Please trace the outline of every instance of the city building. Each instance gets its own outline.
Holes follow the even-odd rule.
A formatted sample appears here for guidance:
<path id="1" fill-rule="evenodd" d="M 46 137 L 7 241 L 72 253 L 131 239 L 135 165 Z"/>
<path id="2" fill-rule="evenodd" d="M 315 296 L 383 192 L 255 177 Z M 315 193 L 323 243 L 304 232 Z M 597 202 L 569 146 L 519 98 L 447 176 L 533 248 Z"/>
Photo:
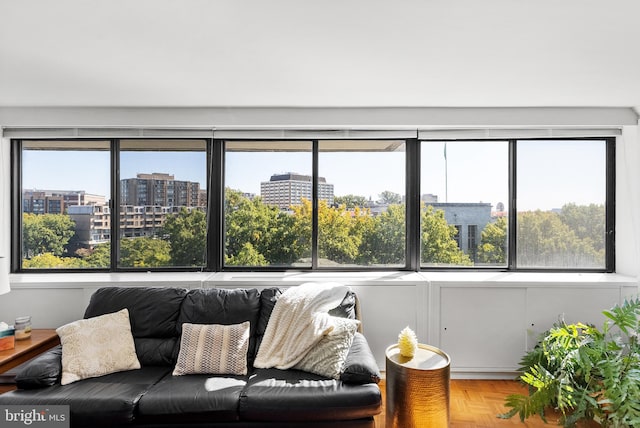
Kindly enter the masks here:
<path id="1" fill-rule="evenodd" d="M 121 179 L 120 186 L 120 195 L 121 205 L 142 206 L 160 206 L 164 207 L 181 206 L 191 207 L 202 206 L 206 206 L 206 191 L 200 190 L 200 183 L 180 180 L 175 180 L 174 176 L 166 173 L 154 173 L 150 174 L 140 173 L 134 178 Z"/>
<path id="2" fill-rule="evenodd" d="M 282 209 L 287 209 L 295 205 L 301 205 L 303 199 L 312 200 L 312 195 L 313 185 L 311 176 L 289 172 L 285 174 L 278 174 L 272 175 L 269 181 L 261 182 L 261 196 L 265 204 L 271 205 L 275 205 Z M 334 196 L 334 188 L 333 184 L 327 184 L 325 177 L 318 177 L 318 199 L 326 201 L 329 205 L 333 204 Z"/>
<path id="3" fill-rule="evenodd" d="M 62 214 L 67 212 L 69 206 L 94 205 L 103 205 L 107 202 L 105 196 L 100 195 L 90 194 L 84 191 L 64 190 L 47 190 L 25 189 L 22 193 L 22 207 L 24 213 L 43 214 Z"/>
<path id="4" fill-rule="evenodd" d="M 104 204 L 96 205 L 76 205 L 68 207 L 67 213 L 75 224 L 75 235 L 70 243 L 70 252 L 73 252 L 79 248 L 92 248 L 98 244 L 110 242 L 111 236 L 111 218 L 109 205 Z"/>
<path id="5" fill-rule="evenodd" d="M 474 262 L 477 261 L 477 247 L 481 240 L 481 235 L 482 231 L 492 220 L 491 203 L 445 203 L 431 202 L 426 205 L 431 206 L 436 210 L 442 210 L 448 224 L 455 226 L 458 232 L 455 238 L 459 248 L 467 254 Z"/>

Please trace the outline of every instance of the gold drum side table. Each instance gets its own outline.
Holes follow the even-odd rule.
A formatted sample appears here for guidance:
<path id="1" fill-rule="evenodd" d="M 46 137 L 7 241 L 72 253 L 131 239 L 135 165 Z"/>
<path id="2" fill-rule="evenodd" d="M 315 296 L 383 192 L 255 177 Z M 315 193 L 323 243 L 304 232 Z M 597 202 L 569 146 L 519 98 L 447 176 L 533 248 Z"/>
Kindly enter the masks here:
<path id="1" fill-rule="evenodd" d="M 450 357 L 444 352 L 438 348 L 420 343 L 413 358 L 407 358 L 400 355 L 397 345 L 390 346 L 386 351 L 386 428 L 406 428 L 449 427 L 450 373 Z"/>

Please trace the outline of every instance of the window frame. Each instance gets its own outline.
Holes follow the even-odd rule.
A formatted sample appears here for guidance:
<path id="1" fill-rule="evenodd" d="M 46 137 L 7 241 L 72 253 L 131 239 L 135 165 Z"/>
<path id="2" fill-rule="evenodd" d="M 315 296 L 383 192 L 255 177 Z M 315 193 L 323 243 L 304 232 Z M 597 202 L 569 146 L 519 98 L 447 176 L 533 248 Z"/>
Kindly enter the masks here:
<path id="1" fill-rule="evenodd" d="M 207 215 L 206 267 L 192 267 L 123 268 L 117 265 L 119 242 L 119 210 L 114 209 L 119 198 L 119 141 L 136 139 L 131 137 L 119 138 L 11 138 L 11 271 L 18 273 L 41 273 L 144 272 L 148 271 L 167 272 L 183 272 L 206 271 L 210 272 L 259 271 L 337 271 L 341 272 L 360 271 L 462 271 L 611 273 L 615 272 L 615 243 L 616 137 L 602 137 L 496 138 L 492 139 L 440 138 L 368 138 L 380 140 L 403 140 L 405 144 L 405 210 L 405 265 L 401 267 L 356 266 L 342 267 L 320 267 L 317 262 L 318 234 L 318 142 L 326 138 L 296 138 L 300 140 L 312 141 L 313 198 L 312 225 L 312 262 L 310 267 L 240 267 L 224 265 L 224 171 L 225 141 L 248 140 L 252 138 L 206 138 L 202 137 L 164 138 L 169 140 L 182 139 L 206 140 Z M 111 214 L 111 266 L 107 268 L 23 269 L 21 260 L 22 234 L 22 141 L 67 141 L 72 139 L 85 142 L 110 141 L 110 179 L 111 187 L 109 207 Z M 517 266 L 516 253 L 517 227 L 517 164 L 517 142 L 529 140 L 561 141 L 574 140 L 596 140 L 605 142 L 605 183 L 606 189 L 605 212 L 605 268 L 522 268 Z M 507 266 L 491 267 L 422 266 L 420 258 L 420 153 L 422 141 L 506 141 L 508 145 L 508 190 L 509 194 L 507 246 Z M 275 140 L 279 138 L 260 138 L 264 141 Z M 358 138 L 342 138 L 357 141 Z M 112 216 L 117 211 L 117 218 Z"/>

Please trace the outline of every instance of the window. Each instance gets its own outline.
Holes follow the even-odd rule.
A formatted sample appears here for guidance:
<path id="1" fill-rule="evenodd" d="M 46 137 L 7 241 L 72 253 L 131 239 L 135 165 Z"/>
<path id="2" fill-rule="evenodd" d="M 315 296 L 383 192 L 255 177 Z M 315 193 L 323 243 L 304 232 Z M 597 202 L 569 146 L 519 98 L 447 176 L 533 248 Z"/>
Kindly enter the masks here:
<path id="1" fill-rule="evenodd" d="M 21 210 L 17 216 L 21 225 L 12 229 L 22 231 L 15 241 L 20 244 L 19 258 L 14 256 L 22 270 L 30 270 L 47 268 L 64 269 L 92 269 L 109 267 L 109 251 L 104 254 L 98 249 L 102 246 L 109 246 L 111 239 L 111 217 L 109 208 L 110 192 L 110 152 L 111 146 L 109 141 L 26 141 L 22 143 L 20 152 L 21 166 L 20 188 Z"/>
<path id="2" fill-rule="evenodd" d="M 604 269 L 606 265 L 606 255 L 607 150 L 606 140 L 554 140 L 550 141 L 517 141 L 517 242 L 516 261 L 519 268 Z"/>
<path id="3" fill-rule="evenodd" d="M 207 242 L 207 197 L 206 140 L 132 140 L 120 140 L 119 145 L 119 190 L 119 244 L 117 262 L 120 268 L 153 268 L 207 266 Z"/>
<path id="4" fill-rule="evenodd" d="M 388 269 L 410 270 L 467 269 L 604 272 L 614 271 L 615 167 L 615 138 L 463 140 L 373 139 L 373 133 L 351 139 L 308 138 L 309 133 L 292 133 L 297 139 L 244 140 L 132 138 L 122 139 L 12 140 L 14 172 L 12 206 L 12 267 L 14 271 L 57 270 L 101 270 L 118 271 L 157 270 Z"/>
<path id="5" fill-rule="evenodd" d="M 421 263 L 423 267 L 507 267 L 507 248 L 506 219 L 503 215 L 509 200 L 509 143 L 505 141 L 421 141 Z M 476 236 L 479 230 L 483 237 Z"/>
<path id="6" fill-rule="evenodd" d="M 312 142 L 308 141 L 229 141 L 225 143 L 224 212 L 224 256 L 223 265 L 229 267 L 311 267 L 312 225 Z M 296 187 L 300 189 L 299 193 L 292 191 Z"/>
<path id="7" fill-rule="evenodd" d="M 406 141 L 386 140 L 354 140 L 319 141 L 318 180 L 318 267 L 353 266 L 404 267 L 406 255 L 406 232 L 405 183 Z"/>

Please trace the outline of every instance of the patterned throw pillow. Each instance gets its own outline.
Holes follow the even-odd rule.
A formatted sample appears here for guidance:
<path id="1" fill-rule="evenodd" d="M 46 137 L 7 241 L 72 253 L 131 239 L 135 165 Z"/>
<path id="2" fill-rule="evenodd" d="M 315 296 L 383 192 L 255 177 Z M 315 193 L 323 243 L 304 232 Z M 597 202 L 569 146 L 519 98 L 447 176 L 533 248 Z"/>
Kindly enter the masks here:
<path id="1" fill-rule="evenodd" d="M 62 349 L 62 367 L 61 384 L 65 385 L 82 379 L 101 376 L 116 372 L 141 368 L 140 364 L 136 354 L 134 341 L 131 330 L 128 309 L 123 310 L 113 313 L 76 321 L 59 327 L 56 331 L 60 338 Z"/>
<path id="2" fill-rule="evenodd" d="M 305 356 L 294 368 L 334 379 L 339 379 L 341 372 L 350 349 L 359 323 L 359 321 L 355 320 L 338 317 L 332 317 L 334 324 L 333 330 L 327 335 L 323 337 L 317 345 L 308 352 Z"/>
<path id="3" fill-rule="evenodd" d="M 247 355 L 249 340 L 250 322 L 246 321 L 240 324 L 228 325 L 183 323 L 180 349 L 173 375 L 198 374 L 222 374 L 247 375 Z"/>

